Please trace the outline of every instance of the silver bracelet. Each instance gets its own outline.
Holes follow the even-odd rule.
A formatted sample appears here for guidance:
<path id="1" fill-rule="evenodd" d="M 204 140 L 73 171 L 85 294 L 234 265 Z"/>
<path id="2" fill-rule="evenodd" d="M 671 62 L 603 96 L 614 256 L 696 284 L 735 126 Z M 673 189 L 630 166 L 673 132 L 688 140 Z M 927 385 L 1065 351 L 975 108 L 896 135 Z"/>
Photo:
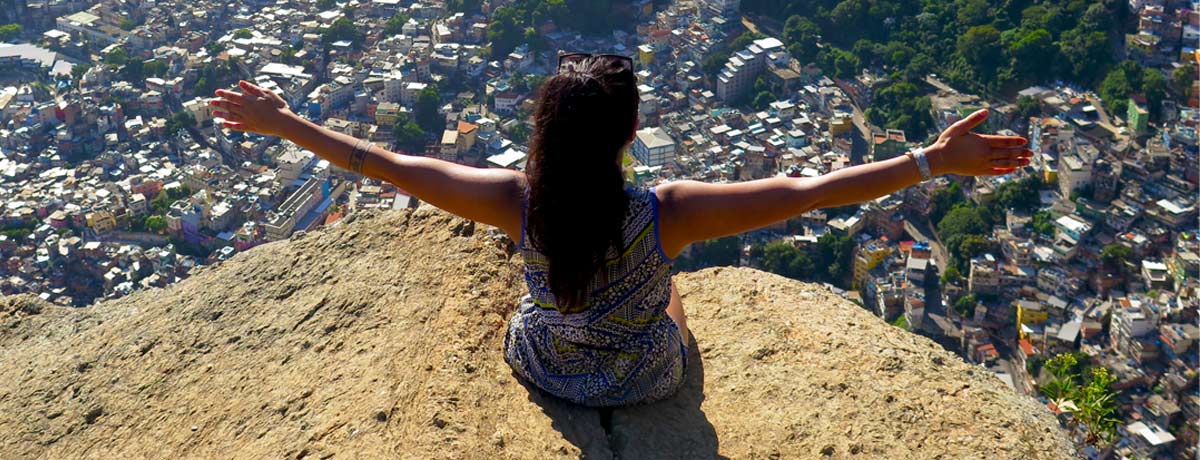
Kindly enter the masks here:
<path id="1" fill-rule="evenodd" d="M 926 181 L 931 179 L 932 175 L 925 151 L 923 147 L 919 147 L 907 152 L 907 155 L 913 158 L 916 162 L 923 180 Z"/>
<path id="2" fill-rule="evenodd" d="M 361 173 L 365 157 L 369 150 L 369 146 L 364 148 L 364 144 L 368 143 L 368 141 L 364 139 L 358 141 L 355 145 L 349 159 L 349 169 L 356 173 Z"/>

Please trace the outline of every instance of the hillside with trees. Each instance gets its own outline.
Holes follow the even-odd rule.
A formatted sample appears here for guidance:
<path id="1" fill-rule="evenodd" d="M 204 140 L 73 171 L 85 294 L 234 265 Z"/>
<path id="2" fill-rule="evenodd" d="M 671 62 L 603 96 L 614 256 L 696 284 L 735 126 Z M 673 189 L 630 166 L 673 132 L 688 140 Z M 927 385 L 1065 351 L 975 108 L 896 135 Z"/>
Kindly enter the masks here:
<path id="1" fill-rule="evenodd" d="M 1113 56 L 1129 12 L 1124 3 L 1114 0 L 1090 2 L 1079 0 L 957 0 L 945 2 L 922 2 L 911 0 L 744 0 L 741 9 L 750 16 L 787 17 L 781 36 L 792 55 L 803 63 L 815 63 L 832 77 L 849 78 L 867 68 L 881 70 L 892 80 L 878 92 L 868 117 L 879 126 L 904 129 L 918 139 L 932 127 L 931 120 L 912 114 L 928 108 L 928 101 L 918 89 L 924 76 L 934 73 L 955 87 L 970 92 L 1010 98 L 1023 87 L 1057 80 L 1097 88 L 1116 64 Z M 1137 85 L 1130 85 L 1130 90 L 1142 89 Z"/>

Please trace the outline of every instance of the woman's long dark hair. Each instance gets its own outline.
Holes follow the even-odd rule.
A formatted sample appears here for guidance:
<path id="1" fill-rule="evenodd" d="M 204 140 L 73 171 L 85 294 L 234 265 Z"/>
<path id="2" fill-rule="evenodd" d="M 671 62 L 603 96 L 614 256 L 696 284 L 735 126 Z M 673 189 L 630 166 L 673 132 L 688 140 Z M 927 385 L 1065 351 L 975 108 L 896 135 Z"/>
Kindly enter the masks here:
<path id="1" fill-rule="evenodd" d="M 540 88 L 534 114 L 535 126 L 531 139 L 527 171 L 530 189 L 526 239 L 548 260 L 548 283 L 558 309 L 565 312 L 585 311 L 589 283 L 598 272 L 607 277 L 607 270 L 602 270 L 609 248 L 615 247 L 618 252 L 623 248 L 622 228 L 629 203 L 619 157 L 636 128 L 638 102 L 635 75 L 610 58 L 590 57 L 572 71 L 549 77 Z"/>

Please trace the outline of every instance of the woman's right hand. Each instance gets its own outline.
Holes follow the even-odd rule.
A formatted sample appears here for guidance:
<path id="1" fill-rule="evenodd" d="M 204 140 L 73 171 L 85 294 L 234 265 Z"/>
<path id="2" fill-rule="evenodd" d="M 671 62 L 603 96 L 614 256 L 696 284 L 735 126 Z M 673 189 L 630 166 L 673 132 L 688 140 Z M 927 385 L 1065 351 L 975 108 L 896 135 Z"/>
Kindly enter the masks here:
<path id="1" fill-rule="evenodd" d="M 223 126 L 232 129 L 273 136 L 281 136 L 286 130 L 286 126 L 295 116 L 288 108 L 286 103 L 278 94 L 243 80 L 239 82 L 239 87 L 244 93 L 219 89 L 214 92 L 218 98 L 210 100 L 209 104 L 219 109 L 213 112 L 214 117 L 224 119 Z"/>
<path id="2" fill-rule="evenodd" d="M 1024 137 L 1014 136 L 987 135 L 970 132 L 972 129 L 984 121 L 988 115 L 988 109 L 981 109 L 954 124 L 941 133 L 935 143 L 926 149 L 927 154 L 934 176 L 949 173 L 971 176 L 1006 174 L 1029 164 L 1033 152 L 1025 147 L 1027 141 Z"/>

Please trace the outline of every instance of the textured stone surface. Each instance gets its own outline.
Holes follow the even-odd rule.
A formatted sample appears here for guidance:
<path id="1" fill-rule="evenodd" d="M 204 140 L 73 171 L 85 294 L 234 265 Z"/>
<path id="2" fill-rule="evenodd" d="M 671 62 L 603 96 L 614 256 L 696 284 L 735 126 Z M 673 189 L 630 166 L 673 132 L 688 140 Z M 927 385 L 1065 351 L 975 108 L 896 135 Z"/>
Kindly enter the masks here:
<path id="1" fill-rule="evenodd" d="M 887 325 L 820 287 L 748 269 L 712 269 L 676 276 L 695 339 L 686 387 L 670 401 L 602 413 L 549 399 L 517 382 L 501 357 L 503 327 L 522 291 L 519 259 L 506 239 L 464 220 L 427 208 L 414 211 L 354 215 L 350 223 L 251 250 L 168 289 L 147 291 L 80 310 L 45 305 L 30 297 L 0 298 L 0 458 L 226 458 L 445 458 L 488 459 L 521 458 L 929 458 L 1045 459 L 1069 457 L 1070 445 L 1050 414 L 1033 400 L 1016 395 L 986 371 L 966 364 L 929 341 Z"/>

